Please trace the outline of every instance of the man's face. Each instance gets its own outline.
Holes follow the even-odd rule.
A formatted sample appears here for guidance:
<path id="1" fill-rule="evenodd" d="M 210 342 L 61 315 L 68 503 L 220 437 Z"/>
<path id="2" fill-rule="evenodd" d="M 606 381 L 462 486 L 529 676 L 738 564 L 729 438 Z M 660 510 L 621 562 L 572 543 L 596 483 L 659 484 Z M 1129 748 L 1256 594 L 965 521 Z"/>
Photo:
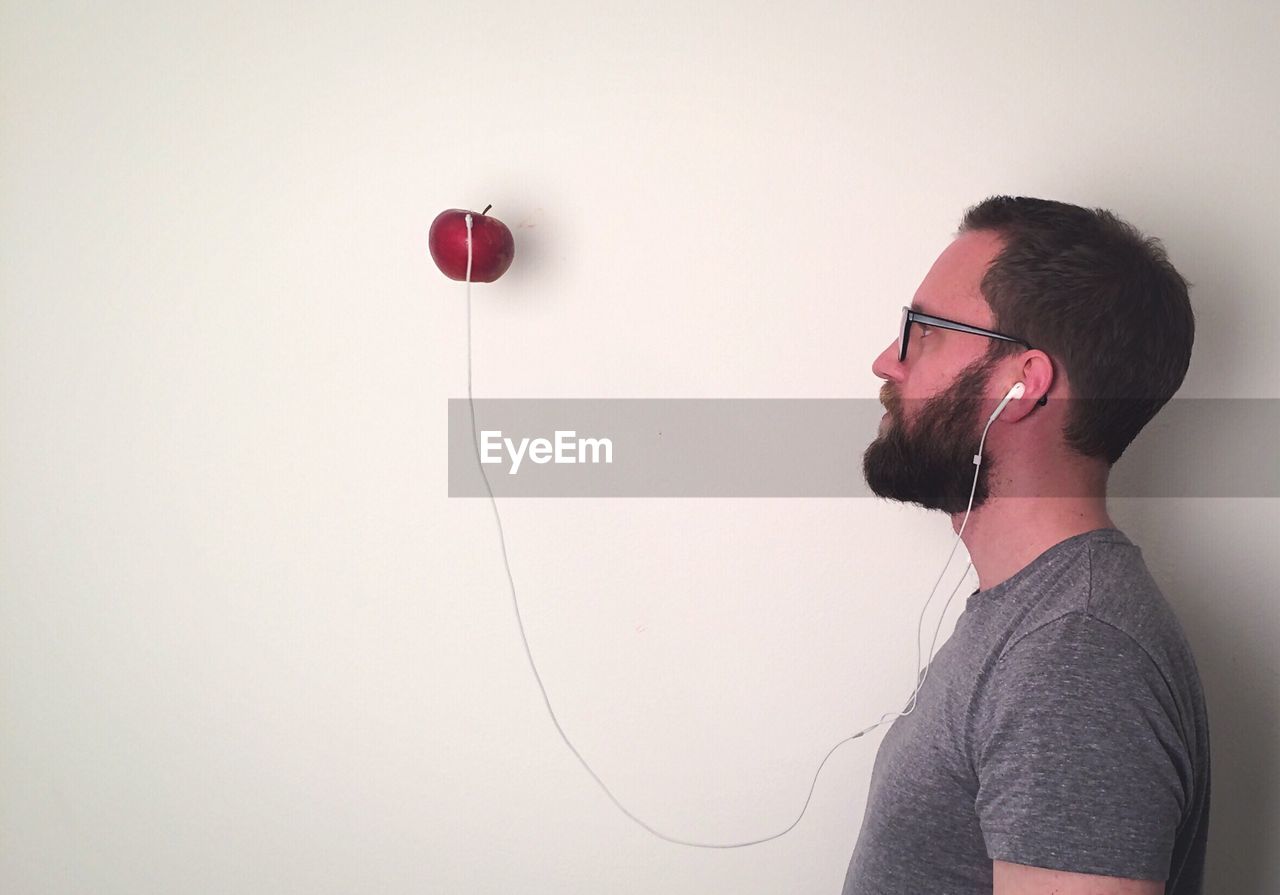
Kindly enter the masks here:
<path id="1" fill-rule="evenodd" d="M 955 514 L 967 510 L 974 477 L 973 459 L 985 424 L 984 399 L 995 364 L 987 360 L 988 340 L 980 336 L 913 325 L 905 361 L 898 363 L 896 340 L 874 361 L 873 372 L 885 381 L 880 399 L 889 409 L 878 436 L 864 452 L 863 467 L 868 486 L 877 495 Z M 981 278 L 1002 247 L 999 237 L 982 231 L 960 235 L 939 257 L 916 292 L 913 309 L 985 328 L 993 327 L 991 311 L 980 291 Z M 984 456 L 973 498 L 975 509 L 988 497 L 992 458 Z"/>

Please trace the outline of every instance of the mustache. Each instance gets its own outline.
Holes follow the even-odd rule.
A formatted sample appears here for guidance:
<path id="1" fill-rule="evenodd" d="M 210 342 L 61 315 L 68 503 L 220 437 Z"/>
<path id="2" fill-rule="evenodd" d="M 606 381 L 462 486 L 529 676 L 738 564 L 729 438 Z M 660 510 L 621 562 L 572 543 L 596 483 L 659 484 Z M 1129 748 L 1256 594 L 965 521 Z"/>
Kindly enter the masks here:
<path id="1" fill-rule="evenodd" d="M 887 382 L 881 387 L 879 398 L 881 403 L 893 418 L 901 418 L 901 398 L 894 389 L 893 390 Z"/>
<path id="2" fill-rule="evenodd" d="M 981 386 L 975 385 L 967 389 L 958 389 L 954 387 L 930 397 L 911 399 L 914 405 L 927 407 L 941 400 L 961 401 L 979 404 L 985 401 L 995 402 L 995 398 L 985 395 Z M 889 412 L 892 417 L 901 418 L 905 399 L 888 383 L 884 383 L 879 392 L 879 401 Z"/>

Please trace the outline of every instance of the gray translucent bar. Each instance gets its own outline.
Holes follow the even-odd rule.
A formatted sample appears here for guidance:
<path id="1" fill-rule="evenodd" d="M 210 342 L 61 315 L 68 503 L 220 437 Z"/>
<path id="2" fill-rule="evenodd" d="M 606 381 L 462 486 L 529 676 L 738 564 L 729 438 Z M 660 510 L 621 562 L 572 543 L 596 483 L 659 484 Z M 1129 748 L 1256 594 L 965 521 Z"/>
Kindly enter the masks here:
<path id="1" fill-rule="evenodd" d="M 475 399 L 475 436 L 467 399 L 449 399 L 449 497 L 487 496 L 477 453 L 478 432 L 489 432 L 484 472 L 496 497 L 871 497 L 862 475 L 862 453 L 875 437 L 884 406 L 876 399 Z M 1275 445 L 1280 432 L 1280 399 L 1236 398 L 1174 399 L 1147 425 L 1112 469 L 1107 493 L 1114 497 L 1280 497 L 1280 466 Z M 560 462 L 553 456 L 557 431 L 560 435 Z M 605 462 L 604 439 L 608 439 L 611 462 Z M 512 457 L 526 446 L 518 462 Z"/>

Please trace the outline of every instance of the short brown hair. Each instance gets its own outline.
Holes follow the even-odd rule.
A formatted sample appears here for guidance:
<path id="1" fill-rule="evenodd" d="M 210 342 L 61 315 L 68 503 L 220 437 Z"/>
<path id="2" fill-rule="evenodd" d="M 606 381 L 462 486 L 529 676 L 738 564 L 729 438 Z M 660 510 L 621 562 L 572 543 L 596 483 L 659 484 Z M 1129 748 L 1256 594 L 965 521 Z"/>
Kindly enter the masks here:
<path id="1" fill-rule="evenodd" d="M 1195 325 L 1186 282 L 1170 262 L 1160 240 L 1146 237 L 1110 211 L 1027 197 L 994 196 L 966 210 L 959 231 L 992 231 L 1001 236 L 1004 246 L 986 272 L 980 287 L 994 315 L 994 329 L 1013 335 L 1047 353 L 1065 372 L 1075 396 L 1063 434 L 1068 447 L 1088 457 L 1104 457 L 1110 466 L 1180 387 L 1190 362 Z M 1024 350 L 1016 344 L 993 340 L 989 350 L 993 359 Z"/>

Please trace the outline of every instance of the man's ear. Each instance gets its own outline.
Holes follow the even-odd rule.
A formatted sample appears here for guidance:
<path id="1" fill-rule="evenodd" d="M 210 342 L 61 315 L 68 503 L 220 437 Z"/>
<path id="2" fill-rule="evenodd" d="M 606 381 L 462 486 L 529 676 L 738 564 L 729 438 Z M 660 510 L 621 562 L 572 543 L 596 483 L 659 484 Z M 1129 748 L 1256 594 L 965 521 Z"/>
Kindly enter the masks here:
<path id="1" fill-rule="evenodd" d="M 1044 351 L 1032 350 L 1023 358 L 1023 380 L 1026 386 L 1026 398 L 1032 400 L 1036 406 L 1044 406 L 1048 398 L 1048 394 L 1057 383 L 1057 372 L 1052 359 Z"/>
<path id="2" fill-rule="evenodd" d="M 1036 408 L 1046 406 L 1048 399 L 1048 394 L 1055 384 L 1056 374 L 1052 360 L 1043 351 L 1031 350 L 1024 355 L 1021 372 L 1019 378 L 1024 384 L 1025 391 L 1022 398 L 1010 403 L 1002 417 L 1012 421 L 1017 420 L 1032 413 Z"/>

